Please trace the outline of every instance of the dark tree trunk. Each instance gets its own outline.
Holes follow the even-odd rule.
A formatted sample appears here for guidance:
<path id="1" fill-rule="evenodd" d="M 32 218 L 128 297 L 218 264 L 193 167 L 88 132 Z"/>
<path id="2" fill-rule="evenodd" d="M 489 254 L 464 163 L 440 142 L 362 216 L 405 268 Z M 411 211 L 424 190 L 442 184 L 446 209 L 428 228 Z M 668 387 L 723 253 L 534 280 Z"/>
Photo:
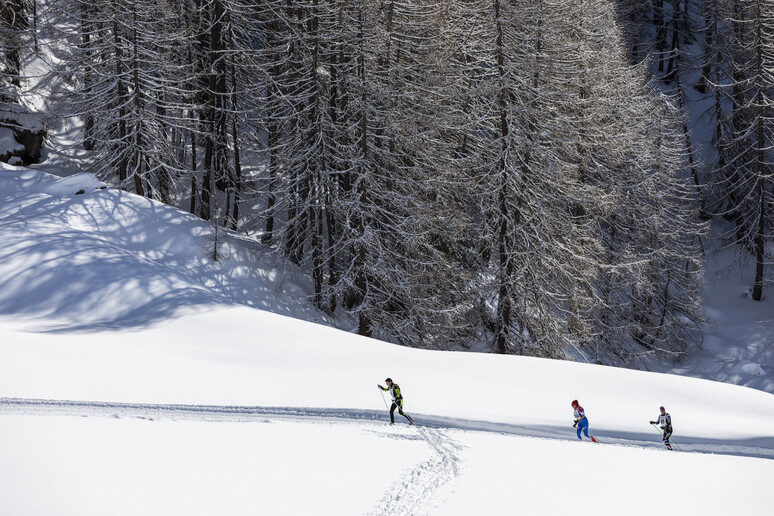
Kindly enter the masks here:
<path id="1" fill-rule="evenodd" d="M 92 115 L 88 111 L 85 115 L 83 134 L 84 132 L 84 141 L 83 145 L 85 150 L 93 150 L 95 146 L 93 136 L 95 121 Z M 81 25 L 82 37 L 82 46 L 90 58 L 91 36 L 92 25 L 82 21 Z M 88 67 L 84 74 L 84 93 L 86 97 L 91 97 L 92 83 L 92 71 Z M 82 16 L 86 17 L 87 13 L 83 11 Z M 36 35 L 36 53 L 37 51 L 37 37 Z M 37 0 L 33 4 L 37 6 Z"/>
<path id="2" fill-rule="evenodd" d="M 190 213 L 195 214 L 197 207 L 197 199 L 199 195 L 197 185 L 197 150 L 196 131 L 193 129 L 190 133 L 191 147 L 191 157 L 192 161 L 191 174 L 191 182 Z"/>
<path id="3" fill-rule="evenodd" d="M 315 197 L 314 203 L 312 201 L 309 217 L 311 224 L 311 235 L 312 269 L 314 288 L 314 305 L 324 311 L 323 294 L 325 268 L 324 245 L 324 219 L 322 215 L 322 204 L 324 200 L 323 176 L 326 165 L 325 156 L 318 156 L 314 158 L 317 162 L 313 172 L 313 177 L 309 179 L 317 184 L 311 184 L 309 194 Z M 312 37 L 312 62 L 311 77 L 314 93 L 310 100 L 312 104 L 310 112 L 313 122 L 311 131 L 323 131 L 319 126 L 320 110 L 323 105 L 320 79 L 318 71 L 320 52 L 318 12 L 319 0 L 314 0 L 312 5 L 313 11 L 310 21 L 310 30 Z M 312 133 L 311 138 L 316 137 Z"/>
<path id="4" fill-rule="evenodd" d="M 155 174 L 158 187 L 158 192 L 159 200 L 166 204 L 172 204 L 171 192 L 173 179 L 170 170 L 166 165 L 162 165 L 157 170 Z M 168 130 L 166 124 L 166 111 L 162 104 L 163 99 L 160 99 L 156 109 L 161 127 L 161 137 L 166 141 L 169 137 Z"/>
<path id="5" fill-rule="evenodd" d="M 717 5 L 716 0 L 711 0 L 705 3 L 705 23 L 704 60 L 702 72 L 702 80 L 696 87 L 700 93 L 706 93 L 711 83 L 712 72 L 715 65 L 714 58 L 710 59 L 708 54 L 717 52 L 714 48 L 714 42 L 718 39 L 717 12 Z"/>
<path id="6" fill-rule="evenodd" d="M 759 301 L 762 299 L 763 291 L 764 269 L 765 252 L 766 208 L 766 183 L 765 178 L 761 176 L 758 181 L 759 195 L 759 207 L 758 222 L 754 242 L 756 258 L 756 270 L 755 279 L 752 296 L 753 300 Z M 759 152 L 764 153 L 761 148 Z"/>
<path id="7" fill-rule="evenodd" d="M 224 79 L 221 75 L 223 64 L 222 53 L 223 47 L 222 42 L 223 32 L 222 19 L 223 15 L 222 2 L 218 0 L 213 0 L 209 20 L 210 26 L 208 56 L 208 85 L 206 93 L 207 101 L 205 150 L 201 205 L 201 217 L 205 220 L 211 220 L 213 213 L 213 202 L 216 202 L 215 195 L 214 182 L 221 178 L 222 170 L 221 147 L 225 142 L 219 141 L 222 134 L 222 111 L 221 107 L 223 90 L 221 86 Z"/>
<path id="8" fill-rule="evenodd" d="M 266 244 L 270 243 L 273 237 L 275 218 L 274 209 L 276 201 L 276 197 L 275 193 L 278 161 L 276 147 L 278 139 L 278 133 L 279 129 L 276 124 L 272 121 L 269 126 L 268 131 L 269 161 L 269 176 L 268 185 L 269 193 L 267 203 L 267 217 L 264 234 L 261 241 Z"/>
<path id="9" fill-rule="evenodd" d="M 123 70 L 123 55 L 121 37 L 117 20 L 113 20 L 113 26 L 116 62 L 116 84 L 119 107 L 118 135 L 120 156 L 118 166 L 118 170 L 119 180 L 122 188 L 125 188 L 125 183 L 128 177 L 128 164 L 125 146 L 127 136 L 126 113 L 126 87 L 124 83 Z"/>
<path id="10" fill-rule="evenodd" d="M 230 65 L 231 74 L 232 90 L 231 101 L 233 114 L 232 115 L 232 136 L 234 151 L 234 193 L 233 208 L 231 218 L 231 230 L 237 230 L 239 219 L 239 205 L 242 188 L 242 174 L 240 154 L 240 145 L 237 115 L 238 102 L 236 73 L 234 64 Z M 234 49 L 233 38 L 231 40 L 232 51 Z"/>
<path id="11" fill-rule="evenodd" d="M 265 228 L 261 241 L 265 244 L 271 243 L 274 237 L 276 193 L 276 182 L 279 175 L 277 169 L 279 165 L 277 151 L 276 147 L 279 141 L 280 134 L 280 127 L 278 123 L 275 119 L 276 114 L 272 113 L 269 118 L 266 129 L 268 134 L 267 141 L 269 157 L 268 172 L 268 192 Z M 275 37 L 279 30 L 276 22 L 268 23 L 268 33 L 267 37 L 270 48 L 276 48 L 278 44 Z M 278 94 L 277 87 L 272 80 L 267 86 L 267 91 L 269 98 L 276 98 Z M 279 76 L 280 72 L 279 66 L 275 64 L 270 69 L 270 75 L 275 78 Z M 272 55 L 272 59 L 275 63 L 280 61 L 281 57 L 278 52 Z"/>
<path id="12" fill-rule="evenodd" d="M 765 126 L 765 113 L 762 112 L 765 105 L 764 91 L 759 86 L 757 104 L 759 111 L 756 122 L 756 135 L 757 139 L 756 150 L 757 156 L 758 196 L 759 210 L 757 227 L 754 242 L 756 257 L 756 272 L 752 298 L 757 301 L 762 300 L 763 291 L 764 267 L 766 240 L 766 186 L 767 182 L 766 157 L 767 144 Z M 757 72 L 759 76 L 764 76 L 765 72 L 764 67 L 763 44 L 764 46 L 763 23 L 760 0 L 757 3 Z"/>
<path id="13" fill-rule="evenodd" d="M 133 96 L 135 108 L 138 114 L 143 112 L 142 97 L 143 91 L 139 82 L 139 71 L 138 54 L 137 33 L 136 29 L 137 25 L 136 12 L 133 11 L 133 22 L 134 28 L 132 32 L 132 48 L 133 54 L 132 59 L 133 75 L 132 73 L 133 91 Z M 145 143 L 143 140 L 143 129 L 140 127 L 134 127 L 137 139 L 135 143 L 136 149 L 134 159 L 134 173 L 135 193 L 141 196 L 145 196 L 145 191 L 143 183 L 144 167 L 144 157 L 140 154 L 139 149 L 142 149 Z M 139 120 L 135 120 L 135 124 L 143 124 L 142 118 Z"/>
<path id="14" fill-rule="evenodd" d="M 37 55 L 39 52 L 38 29 L 38 19 L 37 4 L 37 0 L 32 0 L 32 19 L 33 33 L 34 51 Z"/>
<path id="15" fill-rule="evenodd" d="M 665 52 L 667 45 L 666 38 L 667 38 L 663 7 L 663 0 L 655 0 L 655 3 L 653 11 L 654 17 L 653 23 L 657 30 L 656 39 L 656 47 L 658 63 L 658 71 L 663 73 L 664 69 Z"/>
<path id="16" fill-rule="evenodd" d="M 368 286 L 365 268 L 366 252 L 364 244 L 360 242 L 355 259 L 355 269 L 357 273 L 355 284 L 360 301 L 358 334 L 371 338 L 373 330 L 370 311 L 367 306 L 362 306 L 366 301 Z M 361 8 L 358 13 L 359 31 L 358 37 L 360 45 L 360 50 L 358 68 L 358 73 L 361 84 L 361 112 L 359 140 L 361 156 L 361 160 L 365 160 L 368 154 L 368 112 L 366 108 L 368 101 L 367 91 L 365 86 L 366 74 L 365 70 L 363 13 Z M 365 223 L 363 210 L 365 206 L 367 192 L 364 179 L 360 179 L 359 183 L 358 196 L 360 214 L 358 222 L 361 234 L 365 233 Z M 366 171 L 362 165 L 358 173 L 362 176 L 366 175 Z"/>
<path id="17" fill-rule="evenodd" d="M 500 184 L 498 194 L 498 204 L 499 211 L 498 232 L 499 280 L 497 318 L 496 352 L 503 354 L 507 353 L 508 337 L 511 319 L 510 270 L 512 266 L 509 258 L 508 239 L 509 228 L 508 223 L 509 213 L 508 206 L 507 165 L 506 161 L 507 141 L 509 130 L 507 115 L 507 102 L 505 89 L 503 84 L 506 74 L 505 70 L 503 30 L 500 7 L 500 0 L 494 0 L 496 31 L 496 56 L 498 71 L 498 78 L 500 89 L 498 102 L 500 111 L 499 130 L 503 147 L 499 164 Z"/>
<path id="18" fill-rule="evenodd" d="M 691 141 L 691 135 L 687 125 L 687 115 L 685 107 L 685 95 L 682 86 L 680 71 L 678 70 L 676 74 L 676 85 L 680 111 L 683 115 L 682 120 L 682 126 L 683 132 L 686 142 L 686 148 L 688 156 L 691 175 L 695 185 L 700 205 L 700 211 L 699 215 L 703 220 L 708 218 L 706 202 L 699 178 L 696 164 L 694 158 L 694 152 Z"/>

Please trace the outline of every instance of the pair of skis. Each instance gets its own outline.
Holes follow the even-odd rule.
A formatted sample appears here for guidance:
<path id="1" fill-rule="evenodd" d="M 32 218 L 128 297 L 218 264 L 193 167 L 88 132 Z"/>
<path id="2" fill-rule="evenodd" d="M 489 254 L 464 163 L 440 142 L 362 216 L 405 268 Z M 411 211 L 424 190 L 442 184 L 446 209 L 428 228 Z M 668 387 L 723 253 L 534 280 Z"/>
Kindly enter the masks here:
<path id="1" fill-rule="evenodd" d="M 682 451 L 682 449 L 676 443 L 672 442 L 669 444 L 672 446 L 667 446 L 669 450 L 674 451 Z M 600 441 L 590 434 L 589 435 L 590 438 L 593 443 L 600 443 Z M 652 425 L 655 430 L 660 433 L 662 433 L 660 429 L 654 425 Z"/>

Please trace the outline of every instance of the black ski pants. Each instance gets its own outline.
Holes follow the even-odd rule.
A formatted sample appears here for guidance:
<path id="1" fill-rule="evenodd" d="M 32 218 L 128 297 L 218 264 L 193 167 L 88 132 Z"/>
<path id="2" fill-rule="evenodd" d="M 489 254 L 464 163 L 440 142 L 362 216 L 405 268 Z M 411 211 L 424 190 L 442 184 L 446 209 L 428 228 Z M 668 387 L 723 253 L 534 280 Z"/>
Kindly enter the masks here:
<path id="1" fill-rule="evenodd" d="M 403 402 L 402 398 L 397 400 L 393 401 L 390 410 L 391 423 L 394 423 L 394 412 L 397 407 L 399 414 L 405 417 L 409 421 L 413 422 L 412 418 L 403 412 L 402 405 L 403 407 Z"/>
<path id="2" fill-rule="evenodd" d="M 663 431 L 663 442 L 664 442 L 666 446 L 671 448 L 671 444 L 669 440 L 672 434 L 672 429 L 671 425 L 667 426 L 667 427 L 662 429 Z"/>

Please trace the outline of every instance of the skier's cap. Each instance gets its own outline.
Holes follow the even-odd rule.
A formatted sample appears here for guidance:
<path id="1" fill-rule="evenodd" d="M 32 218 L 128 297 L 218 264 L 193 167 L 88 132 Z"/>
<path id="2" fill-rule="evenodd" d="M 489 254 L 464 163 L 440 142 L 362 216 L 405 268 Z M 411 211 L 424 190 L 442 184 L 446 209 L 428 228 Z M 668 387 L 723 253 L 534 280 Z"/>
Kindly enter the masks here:
<path id="1" fill-rule="evenodd" d="M 570 404 L 574 406 L 579 404 L 577 400 L 573 400 Z"/>
<path id="2" fill-rule="evenodd" d="M 392 379 L 388 377 L 385 381 L 386 382 L 391 382 L 392 384 Z"/>
<path id="3" fill-rule="evenodd" d="M 665 410 L 665 408 L 666 407 L 662 406 L 661 405 L 660 410 Z"/>

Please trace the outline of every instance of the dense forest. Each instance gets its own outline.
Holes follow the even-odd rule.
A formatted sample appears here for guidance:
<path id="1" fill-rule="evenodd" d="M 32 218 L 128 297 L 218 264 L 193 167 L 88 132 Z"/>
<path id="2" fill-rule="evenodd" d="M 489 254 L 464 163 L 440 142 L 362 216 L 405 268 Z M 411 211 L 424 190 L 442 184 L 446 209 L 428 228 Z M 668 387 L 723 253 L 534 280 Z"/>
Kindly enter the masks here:
<path id="1" fill-rule="evenodd" d="M 759 301 L 773 279 L 774 212 L 774 0 L 17 0 L 0 2 L 0 62 L 4 105 L 24 102 L 25 62 L 41 52 L 55 56 L 50 74 L 58 80 L 45 115 L 49 121 L 74 120 L 81 129 L 73 146 L 85 151 L 94 173 L 114 186 L 182 208 L 214 224 L 255 235 L 270 250 L 308 274 L 315 290 L 310 300 L 322 311 L 355 320 L 360 334 L 418 347 L 456 349 L 483 342 L 494 352 L 583 359 L 598 363 L 638 366 L 652 358 L 677 360 L 701 339 L 703 260 L 711 223 L 723 228 L 721 239 L 757 263 L 751 297 Z M 692 136 L 697 131 L 711 132 L 711 148 L 698 148 Z"/>

